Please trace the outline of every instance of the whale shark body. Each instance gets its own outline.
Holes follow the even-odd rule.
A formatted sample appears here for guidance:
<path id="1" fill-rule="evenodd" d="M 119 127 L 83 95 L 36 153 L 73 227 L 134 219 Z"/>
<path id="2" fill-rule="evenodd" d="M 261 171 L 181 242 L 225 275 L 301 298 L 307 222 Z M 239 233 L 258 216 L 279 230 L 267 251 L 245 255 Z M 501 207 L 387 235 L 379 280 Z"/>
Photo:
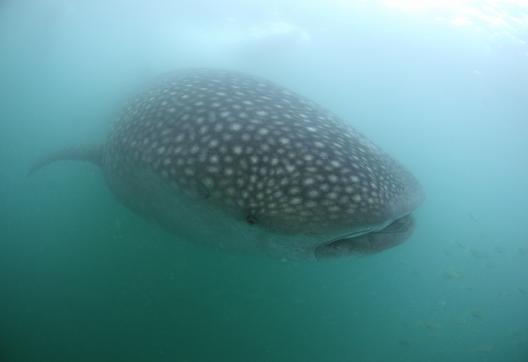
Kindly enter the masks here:
<path id="1" fill-rule="evenodd" d="M 374 253 L 396 245 L 408 238 L 415 226 L 411 213 L 423 200 L 424 194 L 417 180 L 405 168 L 356 130 L 332 113 L 312 101 L 267 80 L 237 72 L 206 69 L 191 69 L 165 74 L 154 81 L 152 85 L 129 101 L 103 145 L 68 148 L 47 156 L 35 164 L 34 171 L 52 162 L 65 159 L 91 161 L 100 166 L 111 190 L 123 204 L 138 213 L 157 222 L 180 238 L 221 248 L 259 250 L 283 258 L 315 259 L 353 254 Z"/>

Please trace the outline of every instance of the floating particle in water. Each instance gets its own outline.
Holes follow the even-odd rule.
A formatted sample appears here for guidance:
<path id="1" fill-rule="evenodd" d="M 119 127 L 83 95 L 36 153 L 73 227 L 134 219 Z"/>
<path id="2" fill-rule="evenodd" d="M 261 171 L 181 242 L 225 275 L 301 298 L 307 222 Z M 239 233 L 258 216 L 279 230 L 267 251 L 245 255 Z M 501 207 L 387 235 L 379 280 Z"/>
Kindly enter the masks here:
<path id="1" fill-rule="evenodd" d="M 452 268 L 448 269 L 449 270 L 444 271 L 442 275 L 444 279 L 449 280 L 458 280 L 462 278 L 462 273 Z"/>
<path id="2" fill-rule="evenodd" d="M 481 345 L 476 347 L 475 351 L 481 353 L 489 353 L 493 351 L 494 350 L 494 346 L 492 345 Z"/>
<path id="3" fill-rule="evenodd" d="M 471 248 L 469 251 L 472 257 L 479 259 L 482 259 L 487 257 L 487 256 L 486 252 L 483 251 L 475 248 Z"/>

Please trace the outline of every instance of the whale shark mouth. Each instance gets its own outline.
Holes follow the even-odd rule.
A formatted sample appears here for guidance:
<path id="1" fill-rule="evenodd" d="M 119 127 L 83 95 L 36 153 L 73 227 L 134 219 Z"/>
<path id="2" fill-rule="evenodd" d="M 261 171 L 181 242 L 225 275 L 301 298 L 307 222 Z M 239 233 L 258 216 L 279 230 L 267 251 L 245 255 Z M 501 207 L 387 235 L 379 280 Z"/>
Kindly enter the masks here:
<path id="1" fill-rule="evenodd" d="M 411 215 L 407 215 L 394 221 L 384 228 L 378 231 L 369 232 L 349 235 L 343 238 L 335 239 L 321 245 L 315 249 L 314 254 L 317 259 L 323 259 L 353 255 L 365 255 L 377 253 L 400 244 L 409 238 L 413 231 L 415 224 L 414 219 Z"/>

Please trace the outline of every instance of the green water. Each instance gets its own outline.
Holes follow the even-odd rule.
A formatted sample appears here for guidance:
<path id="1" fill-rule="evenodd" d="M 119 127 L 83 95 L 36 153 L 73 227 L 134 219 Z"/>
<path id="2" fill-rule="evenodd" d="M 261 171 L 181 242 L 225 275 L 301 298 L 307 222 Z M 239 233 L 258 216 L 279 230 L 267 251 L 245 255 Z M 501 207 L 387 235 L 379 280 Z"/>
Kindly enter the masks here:
<path id="1" fill-rule="evenodd" d="M 520 2 L 478 2 L 416 7 L 416 2 L 388 6 L 383 2 L 214 2 L 124 1 L 11 1 L 0 2 L 0 341 L 0 362 L 117 361 L 281 361 L 434 362 L 471 361 L 528 362 L 528 191 L 528 46 L 528 9 Z M 210 66 L 236 69 L 264 76 L 307 96 L 339 114 L 411 169 L 424 186 L 428 199 L 416 213 L 417 228 L 409 242 L 374 256 L 342 258 L 320 263 L 288 261 L 212 250 L 180 241 L 121 206 L 106 187 L 102 172 L 89 164 L 59 163 L 28 179 L 25 174 L 31 162 L 46 151 L 66 145 L 103 141 L 121 100 L 139 83 L 158 73 L 184 66 Z"/>

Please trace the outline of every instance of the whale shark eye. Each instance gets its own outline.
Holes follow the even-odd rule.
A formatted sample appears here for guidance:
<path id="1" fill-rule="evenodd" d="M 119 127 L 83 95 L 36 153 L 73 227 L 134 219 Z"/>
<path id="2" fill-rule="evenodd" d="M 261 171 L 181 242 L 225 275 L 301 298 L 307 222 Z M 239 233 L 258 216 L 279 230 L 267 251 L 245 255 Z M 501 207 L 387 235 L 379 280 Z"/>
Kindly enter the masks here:
<path id="1" fill-rule="evenodd" d="M 248 214 L 246 218 L 246 222 L 251 225 L 255 224 L 257 222 L 257 218 L 252 214 Z"/>

